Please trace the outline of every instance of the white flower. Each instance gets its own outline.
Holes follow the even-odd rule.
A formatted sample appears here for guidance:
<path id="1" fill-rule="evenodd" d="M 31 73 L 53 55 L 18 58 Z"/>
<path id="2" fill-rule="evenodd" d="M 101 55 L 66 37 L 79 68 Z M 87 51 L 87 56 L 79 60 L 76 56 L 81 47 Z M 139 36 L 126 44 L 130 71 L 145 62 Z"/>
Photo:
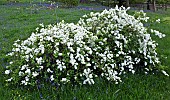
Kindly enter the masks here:
<path id="1" fill-rule="evenodd" d="M 38 25 L 42 26 L 40 27 L 44 27 L 44 24 L 42 23 Z"/>
<path id="2" fill-rule="evenodd" d="M 87 63 L 86 66 L 91 66 L 91 64 L 89 63 Z"/>
<path id="3" fill-rule="evenodd" d="M 23 65 L 21 68 L 21 70 L 25 70 L 28 66 L 29 65 Z"/>
<path id="4" fill-rule="evenodd" d="M 9 82 L 12 81 L 13 78 L 10 78 L 5 81 Z"/>
<path id="5" fill-rule="evenodd" d="M 44 46 L 45 45 L 40 45 L 39 48 L 40 49 L 42 54 L 44 54 L 45 49 Z M 38 50 L 38 52 L 39 52 L 39 51 Z"/>
<path id="6" fill-rule="evenodd" d="M 92 71 L 88 68 L 86 69 L 84 69 L 84 74 L 87 75 Z"/>
<path id="7" fill-rule="evenodd" d="M 87 84 L 88 83 L 90 85 L 95 83 L 93 79 L 88 78 L 82 82 L 84 83 L 82 84 Z"/>
<path id="8" fill-rule="evenodd" d="M 90 61 L 90 58 L 86 57 L 87 61 Z"/>
<path id="9" fill-rule="evenodd" d="M 118 48 L 119 46 L 120 48 L 120 42 L 119 41 L 115 41 L 115 42 Z"/>
<path id="10" fill-rule="evenodd" d="M 116 65 L 114 64 L 110 64 L 112 68 L 115 68 Z"/>
<path id="11" fill-rule="evenodd" d="M 36 71 L 32 73 L 33 77 L 35 77 L 39 75 L 39 73 L 37 73 Z"/>
<path id="12" fill-rule="evenodd" d="M 10 74 L 11 71 L 10 70 L 6 70 L 5 73 L 5 74 L 9 75 L 7 74 Z"/>
<path id="13" fill-rule="evenodd" d="M 30 75 L 31 74 L 31 70 L 29 69 L 28 69 L 24 72 Z"/>
<path id="14" fill-rule="evenodd" d="M 26 85 L 28 84 L 28 82 L 24 80 L 23 81 L 22 79 L 21 84 Z"/>
<path id="15" fill-rule="evenodd" d="M 57 54 L 60 56 L 62 56 L 62 53 Z"/>
<path id="16" fill-rule="evenodd" d="M 32 50 L 33 49 L 27 48 L 25 52 L 25 54 L 29 54 Z"/>
<path id="17" fill-rule="evenodd" d="M 11 52 L 6 55 L 8 56 L 13 56 L 14 54 L 14 52 Z"/>
<path id="18" fill-rule="evenodd" d="M 63 79 L 60 81 L 65 82 L 68 80 L 66 78 L 61 78 Z"/>
<path id="19" fill-rule="evenodd" d="M 166 36 L 167 35 L 163 34 L 156 30 L 151 29 L 151 33 L 156 33 L 154 34 L 160 38 L 162 38 Z"/>
<path id="20" fill-rule="evenodd" d="M 144 62 L 144 65 L 147 66 L 147 62 Z"/>
<path id="21" fill-rule="evenodd" d="M 43 61 L 42 57 L 38 58 L 36 58 L 37 63 L 40 65 L 41 65 Z"/>
<path id="22" fill-rule="evenodd" d="M 46 40 L 54 42 L 53 37 L 49 36 L 48 37 L 47 35 Z"/>
<path id="23" fill-rule="evenodd" d="M 160 19 L 157 19 L 156 22 L 159 23 L 160 23 Z"/>
<path id="24" fill-rule="evenodd" d="M 113 54 L 107 54 L 107 56 L 110 60 L 111 58 L 112 60 Z"/>
<path id="25" fill-rule="evenodd" d="M 93 78 L 92 73 L 91 75 L 90 73 L 89 78 Z"/>
<path id="26" fill-rule="evenodd" d="M 53 72 L 49 67 L 47 70 L 48 73 L 53 73 Z"/>
<path id="27" fill-rule="evenodd" d="M 164 75 L 169 77 L 169 73 L 168 75 L 163 69 L 162 72 Z"/>
<path id="28" fill-rule="evenodd" d="M 26 75 L 25 80 L 26 81 L 27 81 L 28 83 L 29 79 Z"/>
<path id="29" fill-rule="evenodd" d="M 24 56 L 26 61 L 28 62 L 30 57 L 28 56 L 30 55 L 26 55 Z"/>
<path id="30" fill-rule="evenodd" d="M 92 54 L 92 49 L 89 47 L 84 48 L 89 51 L 87 52 L 90 54 Z"/>
<path id="31" fill-rule="evenodd" d="M 9 61 L 9 64 L 13 64 L 12 60 L 10 63 Z"/>
<path id="32" fill-rule="evenodd" d="M 19 76 L 22 76 L 24 73 L 20 71 L 19 72 Z"/>
<path id="33" fill-rule="evenodd" d="M 54 79 L 53 75 L 51 75 L 50 78 L 51 81 L 55 80 Z"/>
<path id="34" fill-rule="evenodd" d="M 144 69 L 147 71 L 149 71 L 149 69 L 147 68 Z"/>
<path id="35" fill-rule="evenodd" d="M 117 80 L 115 83 L 116 84 L 118 84 Z"/>
<path id="36" fill-rule="evenodd" d="M 44 67 L 43 66 L 39 66 L 39 67 L 41 71 Z"/>
<path id="37" fill-rule="evenodd" d="M 63 67 L 60 63 L 57 68 L 61 70 L 59 71 L 62 71 Z"/>
<path id="38" fill-rule="evenodd" d="M 13 48 L 13 51 L 18 52 L 20 52 L 20 48 Z"/>
<path id="39" fill-rule="evenodd" d="M 95 83 L 93 79 L 90 79 L 92 85 L 93 84 Z"/>
<path id="40" fill-rule="evenodd" d="M 73 66 L 76 62 L 76 59 L 75 61 L 73 54 L 70 54 L 70 62 Z"/>
<path id="41" fill-rule="evenodd" d="M 131 70 L 132 74 L 136 73 L 135 72 L 135 70 Z"/>
<path id="42" fill-rule="evenodd" d="M 155 34 L 156 35 L 160 38 L 164 37 L 166 36 L 158 31 L 154 30 Z"/>
<path id="43" fill-rule="evenodd" d="M 59 42 L 56 42 L 55 45 L 58 46 L 59 44 Z"/>

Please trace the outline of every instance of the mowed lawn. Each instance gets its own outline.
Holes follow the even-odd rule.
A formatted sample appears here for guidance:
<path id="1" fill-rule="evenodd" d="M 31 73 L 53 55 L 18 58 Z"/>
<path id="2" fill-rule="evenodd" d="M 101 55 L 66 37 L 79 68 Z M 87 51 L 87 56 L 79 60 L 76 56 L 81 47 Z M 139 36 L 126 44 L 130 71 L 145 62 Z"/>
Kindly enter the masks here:
<path id="1" fill-rule="evenodd" d="M 90 12 L 89 10 L 84 10 L 73 8 L 69 9 L 53 8 L 52 9 L 45 6 L 30 5 L 23 3 L 25 4 L 16 4 L 18 5 L 10 4 L 0 5 L 0 74 L 0 100 L 36 100 L 40 99 L 47 100 L 170 100 L 170 78 L 165 76 L 160 73 L 153 74 L 151 73 L 146 75 L 140 74 L 134 74 L 136 75 L 129 74 L 123 77 L 123 82 L 117 85 L 111 82 L 108 82 L 101 79 L 96 80 L 96 84 L 91 86 L 87 85 L 82 86 L 76 85 L 71 85 L 51 86 L 48 84 L 42 85 L 40 89 L 38 87 L 32 88 L 16 86 L 11 86 L 9 87 L 5 85 L 4 77 L 3 72 L 3 68 L 6 66 L 7 62 L 5 58 L 5 54 L 11 50 L 13 42 L 18 39 L 25 39 L 29 37 L 31 33 L 35 31 L 35 28 L 39 26 L 40 23 L 44 23 L 46 25 L 50 24 L 54 24 L 61 21 L 61 20 L 65 20 L 65 22 L 72 23 L 70 22 L 76 23 L 82 15 L 86 14 Z M 158 39 L 157 37 L 153 37 L 159 44 L 158 48 L 158 52 L 162 59 L 163 65 L 169 67 L 165 70 L 170 73 L 170 31 L 170 10 L 167 11 L 159 11 L 155 13 L 151 12 L 148 12 L 148 15 L 153 18 L 160 18 L 162 23 L 156 23 L 150 26 L 151 27 L 164 33 L 166 37 L 162 39 Z"/>

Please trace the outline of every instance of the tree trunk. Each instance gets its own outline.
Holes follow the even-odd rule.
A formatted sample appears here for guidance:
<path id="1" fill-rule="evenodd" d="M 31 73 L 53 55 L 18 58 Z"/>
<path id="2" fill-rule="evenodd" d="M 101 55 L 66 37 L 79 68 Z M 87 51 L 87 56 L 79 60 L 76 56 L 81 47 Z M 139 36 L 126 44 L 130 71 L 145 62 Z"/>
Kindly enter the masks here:
<path id="1" fill-rule="evenodd" d="M 126 0 L 126 7 L 129 7 L 129 0 Z"/>
<path id="2" fill-rule="evenodd" d="M 153 0 L 153 11 L 156 11 L 156 0 Z"/>
<path id="3" fill-rule="evenodd" d="M 151 5 L 151 0 L 147 0 L 147 10 L 151 10 L 150 3 Z"/>

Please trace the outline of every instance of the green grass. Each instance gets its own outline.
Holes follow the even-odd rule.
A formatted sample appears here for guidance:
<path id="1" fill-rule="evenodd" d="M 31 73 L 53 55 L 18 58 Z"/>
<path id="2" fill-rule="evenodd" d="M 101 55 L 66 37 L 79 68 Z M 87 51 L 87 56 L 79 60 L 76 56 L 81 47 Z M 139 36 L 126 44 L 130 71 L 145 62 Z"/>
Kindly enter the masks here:
<path id="1" fill-rule="evenodd" d="M 26 87 L 14 86 L 5 86 L 4 75 L 0 73 L 0 100 L 36 100 L 40 99 L 49 100 L 170 100 L 170 78 L 163 75 L 159 73 L 160 74 L 154 75 L 150 74 L 146 75 L 139 74 L 135 75 L 129 74 L 123 77 L 123 82 L 117 85 L 110 82 L 105 81 L 101 79 L 96 80 L 96 84 L 92 86 L 85 85 L 83 86 L 62 85 L 57 89 L 56 87 L 48 85 L 42 85 L 40 91 L 36 88 L 32 88 L 30 89 Z M 10 51 L 12 48 L 13 41 L 20 39 L 27 39 L 30 35 L 40 23 L 44 23 L 45 25 L 55 23 L 64 20 L 69 23 L 72 22 L 76 23 L 82 15 L 91 12 L 89 11 L 80 10 L 72 9 L 48 9 L 44 7 L 38 8 L 40 7 L 35 7 L 31 8 L 28 6 L 22 6 L 24 7 L 18 6 L 0 5 L 0 31 L 1 29 L 0 36 L 0 72 L 3 73 L 3 68 L 6 64 L 6 59 L 4 59 L 6 53 Z M 154 17 L 158 17 L 163 20 L 163 23 L 152 26 L 151 27 L 160 31 L 166 34 L 166 37 L 163 39 L 157 39 L 156 37 L 152 37 L 159 43 L 158 52 L 163 56 L 168 58 L 163 60 L 164 65 L 170 66 L 170 47 L 169 42 L 170 44 L 170 28 L 169 30 L 170 24 L 170 13 L 169 9 L 167 12 L 159 13 L 148 13 L 149 16 Z M 170 67 L 168 67 L 167 72 L 170 73 Z M 35 10 L 37 8 L 40 10 Z"/>

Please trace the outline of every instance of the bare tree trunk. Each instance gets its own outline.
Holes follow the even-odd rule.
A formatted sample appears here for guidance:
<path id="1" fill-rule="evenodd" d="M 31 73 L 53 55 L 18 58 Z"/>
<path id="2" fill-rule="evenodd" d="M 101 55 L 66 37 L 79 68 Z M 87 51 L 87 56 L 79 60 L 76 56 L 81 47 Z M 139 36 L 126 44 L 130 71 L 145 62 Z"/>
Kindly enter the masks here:
<path id="1" fill-rule="evenodd" d="M 150 6 L 151 0 L 147 0 L 147 10 L 151 10 Z"/>
<path id="2" fill-rule="evenodd" d="M 156 11 L 156 0 L 153 0 L 153 11 Z"/>

